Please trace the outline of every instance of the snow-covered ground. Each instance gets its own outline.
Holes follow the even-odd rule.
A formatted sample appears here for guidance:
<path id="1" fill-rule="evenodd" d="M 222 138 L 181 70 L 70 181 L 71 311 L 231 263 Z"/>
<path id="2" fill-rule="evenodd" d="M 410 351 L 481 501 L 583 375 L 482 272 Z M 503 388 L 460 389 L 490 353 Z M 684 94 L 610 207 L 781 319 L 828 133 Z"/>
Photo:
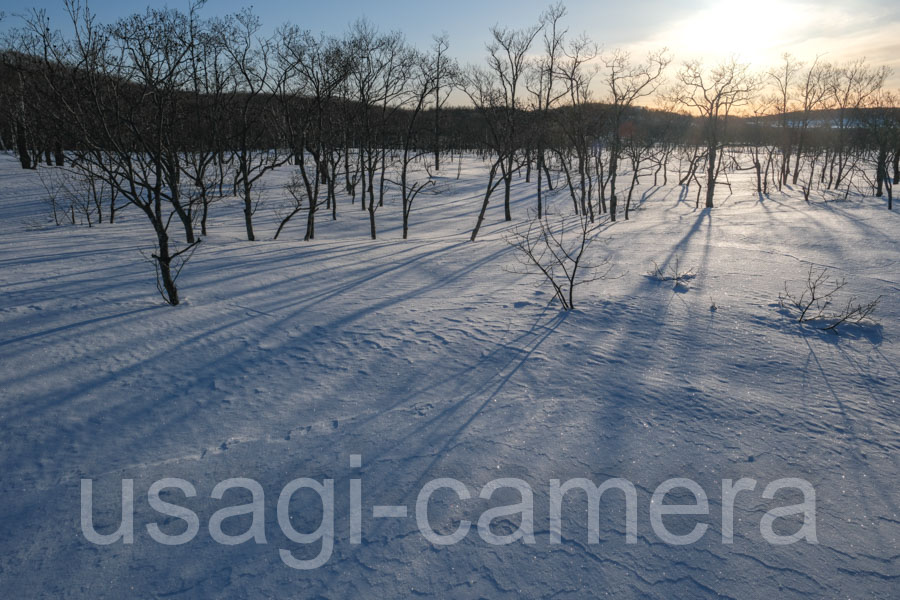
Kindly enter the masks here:
<path id="1" fill-rule="evenodd" d="M 446 165 L 449 189 L 440 197 L 421 197 L 412 215 L 411 240 L 401 240 L 399 200 L 391 197 L 378 212 L 379 240 L 369 241 L 367 215 L 342 198 L 336 223 L 321 212 L 315 242 L 303 243 L 300 215 L 275 242 L 274 202 L 290 169 L 274 173 L 256 220 L 259 242 L 246 242 L 236 201 L 213 207 L 209 235 L 179 279 L 184 304 L 168 308 L 155 293 L 152 269 L 137 250 L 152 248 L 153 232 L 137 210 L 126 210 L 114 226 L 77 227 L 48 225 L 39 178 L 4 155 L 0 163 L 0 596 L 83 598 L 441 597 L 896 598 L 900 583 L 900 215 L 873 198 L 805 204 L 797 191 L 758 199 L 749 179 L 733 178 L 734 194 L 722 187 L 714 210 L 695 210 L 693 189 L 679 201 L 679 187 L 638 189 L 646 198 L 630 221 L 613 224 L 589 253 L 611 258 L 612 278 L 585 284 L 576 296 L 577 310 L 566 314 L 550 301 L 550 289 L 534 276 L 516 274 L 499 196 L 492 204 L 478 242 L 466 241 L 479 209 L 486 168 L 469 160 L 457 182 L 455 165 Z M 830 267 L 862 300 L 884 295 L 874 323 L 827 334 L 792 322 L 776 307 L 781 289 L 804 282 L 810 265 Z M 323 567 L 303 571 L 285 566 L 278 550 L 311 559 L 321 545 L 290 542 L 276 520 L 276 503 L 284 485 L 297 478 L 334 479 L 334 551 Z M 638 496 L 636 543 L 626 543 L 623 494 L 605 493 L 599 511 L 599 544 L 589 544 L 585 494 L 571 491 L 563 505 L 562 544 L 550 543 L 550 480 L 631 480 Z M 221 507 L 249 502 L 249 491 L 211 500 L 212 486 L 229 477 L 253 478 L 265 490 L 265 544 L 220 545 L 208 533 L 209 517 Z M 807 480 L 815 487 L 817 543 L 769 544 L 760 532 L 766 511 L 801 501 L 796 489 L 763 498 L 765 485 L 788 476 Z M 499 478 L 521 478 L 534 490 L 534 543 L 488 544 L 475 526 L 485 509 L 519 503 L 519 492 L 503 487 L 488 500 L 477 497 L 485 484 Z M 672 533 L 687 534 L 697 522 L 710 525 L 700 541 L 682 546 L 665 543 L 651 527 L 650 495 L 663 481 L 679 477 L 694 479 L 709 497 L 709 515 L 665 517 Z M 185 522 L 152 510 L 146 490 L 163 477 L 182 478 L 197 488 L 192 499 L 173 489 L 164 498 L 198 513 L 200 532 L 184 546 L 164 546 L 151 539 L 145 525 L 156 522 L 171 536 L 185 531 Z M 120 524 L 121 481 L 134 479 L 134 544 L 93 545 L 81 532 L 81 479 L 93 479 L 93 521 L 99 533 L 110 533 Z M 457 545 L 432 545 L 419 530 L 414 508 L 424 484 L 441 477 L 460 480 L 473 498 L 440 489 L 430 500 L 430 524 L 447 535 L 465 518 L 473 527 Z M 755 478 L 756 488 L 736 495 L 733 544 L 722 543 L 722 479 Z M 297 531 L 314 532 L 323 518 L 320 499 L 308 490 L 296 494 L 289 510 Z M 665 266 L 677 260 L 698 273 L 686 290 L 647 277 L 653 261 Z M 361 544 L 350 543 L 350 479 L 362 480 Z M 513 215 L 520 220 L 534 203 L 534 185 L 515 181 Z M 373 518 L 372 505 L 405 505 L 407 518 Z M 521 523 L 518 515 L 492 521 L 494 534 L 511 533 Z M 225 531 L 237 536 L 251 525 L 248 515 L 226 521 Z M 790 516 L 774 523 L 781 536 L 797 531 L 802 519 Z M 350 468 L 352 454 L 361 454 L 361 469 Z M 666 501 L 694 502 L 676 491 Z M 558 211 L 572 204 L 559 195 Z"/>

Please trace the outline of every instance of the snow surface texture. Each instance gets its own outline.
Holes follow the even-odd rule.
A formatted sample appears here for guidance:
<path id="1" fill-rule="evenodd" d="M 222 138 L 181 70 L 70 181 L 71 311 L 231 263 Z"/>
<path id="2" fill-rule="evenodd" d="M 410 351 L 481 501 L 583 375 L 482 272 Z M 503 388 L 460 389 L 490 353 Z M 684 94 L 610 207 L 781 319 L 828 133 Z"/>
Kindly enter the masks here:
<path id="1" fill-rule="evenodd" d="M 55 227 L 49 222 L 38 177 L 2 155 L 0 165 L 0 591 L 3 597 L 127 598 L 394 597 L 437 595 L 446 597 L 783 598 L 896 598 L 900 583 L 900 376 L 899 217 L 874 198 L 804 204 L 798 190 L 759 199 L 749 179 L 733 178 L 734 194 L 722 187 L 714 210 L 694 210 L 695 189 L 653 188 L 645 177 L 631 221 L 614 224 L 590 252 L 610 256 L 616 278 L 585 284 L 576 295 L 577 311 L 562 313 L 539 278 L 510 272 L 517 262 L 503 238 L 502 197 L 498 191 L 476 244 L 467 241 L 479 207 L 487 167 L 470 159 L 456 181 L 456 164 L 446 164 L 447 192 L 416 200 L 409 241 L 401 241 L 399 199 L 391 196 L 378 212 L 379 240 L 369 241 L 367 215 L 342 198 L 337 222 L 320 212 L 315 243 L 302 243 L 303 214 L 276 241 L 245 242 L 239 204 L 233 200 L 213 207 L 207 237 L 179 279 L 183 305 L 164 306 L 138 249 L 152 250 L 153 235 L 143 215 L 129 208 L 115 225 Z M 864 300 L 884 295 L 874 324 L 827 333 L 791 322 L 776 306 L 785 281 L 802 285 L 810 264 L 832 268 Z M 276 524 L 276 501 L 284 485 L 298 477 L 335 480 L 335 547 L 327 564 L 305 572 L 283 565 L 278 549 L 309 559 L 319 550 L 289 541 Z M 549 481 L 628 479 L 638 488 L 638 541 L 627 545 L 622 494 L 610 491 L 600 503 L 600 544 L 588 544 L 585 495 L 573 491 L 565 501 L 562 544 L 549 543 Z M 216 509 L 249 501 L 249 495 L 209 499 L 213 485 L 229 477 L 253 477 L 265 490 L 267 544 L 217 545 L 206 527 Z M 769 545 L 760 534 L 760 520 L 767 510 L 800 501 L 788 491 L 763 500 L 764 485 L 781 477 L 804 477 L 816 487 L 818 544 Z M 480 538 L 474 525 L 485 508 L 518 503 L 518 493 L 502 489 L 489 501 L 477 498 L 485 482 L 501 477 L 523 478 L 535 491 L 535 543 L 492 546 Z M 653 489 L 672 476 L 694 478 L 709 496 L 710 515 L 666 518 L 670 531 L 686 534 L 699 521 L 711 525 L 701 541 L 684 547 L 666 544 L 650 529 L 649 504 Z M 162 546 L 149 538 L 145 524 L 156 522 L 170 535 L 184 531 L 184 522 L 152 511 L 145 495 L 152 481 L 179 476 L 196 486 L 198 497 L 163 496 L 199 514 L 201 532 L 185 546 Z M 135 479 L 134 545 L 94 546 L 80 532 L 80 482 L 93 478 L 95 527 L 107 534 L 120 523 L 120 481 Z M 435 531 L 447 534 L 464 518 L 474 524 L 462 543 L 441 547 L 426 541 L 416 526 L 414 503 L 425 481 L 456 477 L 474 497 L 460 502 L 449 490 L 434 495 L 429 512 Z M 756 478 L 757 488 L 736 497 L 734 545 L 721 542 L 721 480 Z M 271 238 L 278 223 L 273 210 L 290 170 L 274 172 L 255 222 L 259 238 Z M 362 544 L 349 544 L 348 489 L 350 477 L 363 480 Z M 298 531 L 314 531 L 322 517 L 317 496 L 298 494 L 290 509 Z M 649 278 L 653 260 L 663 267 L 676 259 L 697 273 L 685 288 Z M 519 221 L 534 204 L 534 184 L 515 180 L 513 214 Z M 408 518 L 373 519 L 374 504 L 407 505 Z M 519 516 L 493 521 L 496 534 L 515 530 Z M 793 534 L 800 520 L 788 517 L 775 525 L 778 533 Z M 249 518 L 229 523 L 233 535 L 248 529 Z M 558 195 L 555 210 L 570 210 L 572 201 Z M 349 455 L 362 454 L 362 469 L 350 469 Z"/>

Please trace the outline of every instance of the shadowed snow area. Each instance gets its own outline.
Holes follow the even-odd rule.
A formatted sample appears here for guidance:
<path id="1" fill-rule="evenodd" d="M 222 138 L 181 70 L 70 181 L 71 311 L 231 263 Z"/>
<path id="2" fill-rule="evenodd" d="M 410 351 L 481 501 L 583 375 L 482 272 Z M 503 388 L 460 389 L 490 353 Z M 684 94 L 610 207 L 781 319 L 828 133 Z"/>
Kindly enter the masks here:
<path id="1" fill-rule="evenodd" d="M 560 312 L 549 287 L 535 276 L 515 273 L 515 253 L 505 242 L 501 191 L 492 201 L 478 242 L 467 241 L 481 202 L 488 165 L 468 158 L 458 181 L 456 163 L 445 165 L 445 193 L 415 200 L 409 240 L 401 240 L 400 200 L 390 195 L 377 213 L 379 240 L 368 240 L 368 215 L 341 196 L 336 221 L 319 212 L 314 242 L 303 243 L 303 214 L 271 242 L 290 167 L 271 174 L 255 222 L 259 242 L 245 241 L 239 203 L 234 199 L 212 206 L 208 236 L 178 279 L 184 304 L 168 308 L 154 289 L 153 268 L 138 251 L 152 251 L 154 232 L 134 207 L 121 212 L 115 225 L 53 226 L 38 177 L 3 154 L 0 163 L 0 593 L 5 597 L 127 598 L 396 597 L 423 595 L 469 598 L 603 597 L 626 598 L 895 598 L 900 584 L 900 303 L 900 215 L 873 198 L 804 203 L 799 190 L 759 198 L 743 174 L 718 189 L 715 210 L 694 209 L 695 191 L 641 181 L 631 219 L 612 224 L 588 253 L 611 258 L 610 278 L 583 284 L 576 292 L 576 311 Z M 861 300 L 883 296 L 873 322 L 828 333 L 792 322 L 776 305 L 784 284 L 802 285 L 811 265 L 831 268 Z M 278 495 L 287 483 L 297 478 L 334 479 L 334 551 L 323 567 L 303 572 L 284 565 L 278 550 L 312 559 L 322 544 L 289 541 L 275 519 Z M 599 543 L 589 543 L 585 493 L 575 490 L 563 502 L 561 544 L 550 541 L 550 479 L 631 480 L 637 489 L 637 542 L 626 543 L 623 493 L 604 493 L 599 510 Z M 230 477 L 253 478 L 265 491 L 265 544 L 220 545 L 211 538 L 208 519 L 219 508 L 250 502 L 246 489 L 210 499 L 214 484 Z M 763 498 L 765 485 L 787 476 L 806 479 L 815 487 L 817 543 L 769 544 L 759 530 L 766 511 L 802 501 L 796 489 Z M 534 491 L 534 543 L 489 544 L 477 533 L 478 518 L 487 508 L 517 504 L 520 495 L 510 487 L 479 499 L 482 486 L 496 478 L 522 478 Z M 666 516 L 668 530 L 685 535 L 697 522 L 710 525 L 700 541 L 682 546 L 665 543 L 650 526 L 650 496 L 663 481 L 677 477 L 693 478 L 709 496 L 709 515 Z M 186 479 L 198 492 L 193 499 L 171 489 L 162 498 L 198 513 L 200 532 L 187 544 L 167 547 L 151 539 L 145 525 L 156 522 L 170 536 L 185 531 L 185 521 L 155 512 L 146 498 L 151 483 L 166 476 Z M 80 479 L 93 479 L 93 521 L 99 533 L 112 533 L 121 523 L 121 479 L 134 479 L 134 544 L 93 545 L 81 532 Z M 434 493 L 427 514 L 436 533 L 450 535 L 464 519 L 473 525 L 457 545 L 435 546 L 418 531 L 415 499 L 426 482 L 442 476 L 462 481 L 473 498 L 461 499 L 448 489 Z M 722 544 L 722 479 L 755 478 L 757 488 L 736 495 L 733 544 Z M 314 532 L 323 518 L 320 498 L 308 490 L 293 495 L 290 522 L 300 532 Z M 646 277 L 654 261 L 663 268 L 677 260 L 697 273 L 684 287 Z M 362 480 L 362 543 L 350 543 L 350 481 Z M 535 204 L 533 183 L 514 181 L 513 224 Z M 405 505 L 407 518 L 375 518 L 372 505 Z M 517 514 L 492 521 L 494 534 L 510 534 L 521 524 Z M 787 536 L 801 528 L 798 515 L 776 519 L 774 532 Z M 249 515 L 228 519 L 223 530 L 237 536 L 251 526 Z M 571 200 L 559 193 L 552 201 L 557 212 L 571 211 Z M 683 489 L 666 502 L 693 503 Z M 361 469 L 350 468 L 350 454 L 361 454 Z"/>

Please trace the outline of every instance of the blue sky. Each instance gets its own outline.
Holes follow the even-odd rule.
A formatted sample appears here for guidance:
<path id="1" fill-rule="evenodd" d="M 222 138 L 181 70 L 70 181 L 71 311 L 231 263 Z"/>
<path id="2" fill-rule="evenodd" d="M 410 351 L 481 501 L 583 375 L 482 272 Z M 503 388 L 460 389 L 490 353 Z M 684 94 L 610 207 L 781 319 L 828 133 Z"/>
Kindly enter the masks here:
<path id="1" fill-rule="evenodd" d="M 447 2 L 400 0 L 381 3 L 361 0 L 258 2 L 246 2 L 239 0 L 209 0 L 202 12 L 209 15 L 234 12 L 249 5 L 271 31 L 286 20 L 309 30 L 340 34 L 356 18 L 365 17 L 384 30 L 401 30 L 411 42 L 421 46 L 430 43 L 431 35 L 447 31 L 459 58 L 470 55 L 473 60 L 481 57 L 490 26 L 499 23 L 512 27 L 524 27 L 535 23 L 540 15 L 551 3 L 547 0 L 494 1 L 462 0 Z M 565 3 L 569 12 L 567 20 L 570 30 L 588 31 L 605 42 L 620 45 L 664 26 L 670 18 L 691 13 L 691 8 L 660 0 L 630 4 L 578 0 Z M 109 21 L 144 9 L 149 3 L 136 1 L 92 0 L 89 5 L 102 21 Z M 3 10 L 10 15 L 28 12 L 32 7 L 45 8 L 53 20 L 64 25 L 66 18 L 62 0 L 47 1 L 5 0 Z M 171 0 L 165 3 L 168 7 L 186 9 L 188 1 Z M 9 18 L 5 26 L 14 25 L 16 18 Z"/>
<path id="2" fill-rule="evenodd" d="M 625 48 L 637 54 L 664 46 L 670 47 L 677 61 L 700 56 L 710 60 L 733 54 L 761 68 L 772 63 L 786 50 L 805 60 L 825 52 L 827 60 L 837 61 L 865 56 L 874 64 L 886 64 L 894 68 L 891 87 L 900 87 L 900 2 L 885 0 L 787 0 L 649 1 L 568 0 L 566 25 L 572 33 L 587 32 L 606 49 Z M 235 0 L 209 0 L 202 12 L 209 15 L 233 12 L 244 6 L 252 6 L 270 32 L 286 20 L 313 31 L 341 34 L 353 20 L 365 16 L 383 30 L 401 30 L 409 41 L 420 47 L 430 45 L 432 34 L 449 33 L 452 54 L 464 63 L 482 61 L 489 27 L 497 23 L 518 28 L 533 24 L 549 4 L 548 0 L 456 0 L 436 2 L 425 0 L 397 0 L 381 3 L 359 0 L 257 2 L 251 3 Z M 2 10 L 8 14 L 0 29 L 15 25 L 15 14 L 29 11 L 32 6 L 46 8 L 54 23 L 65 24 L 62 0 L 4 0 Z M 146 8 L 146 1 L 121 0 L 92 0 L 89 7 L 105 22 Z M 187 0 L 169 0 L 167 6 L 186 9 Z"/>

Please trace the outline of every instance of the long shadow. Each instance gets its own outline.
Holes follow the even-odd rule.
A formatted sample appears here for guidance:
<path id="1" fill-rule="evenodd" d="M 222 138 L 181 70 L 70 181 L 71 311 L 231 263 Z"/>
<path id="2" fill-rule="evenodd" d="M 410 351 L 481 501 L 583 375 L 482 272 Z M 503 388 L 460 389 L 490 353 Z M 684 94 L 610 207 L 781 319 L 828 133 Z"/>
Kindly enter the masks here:
<path id="1" fill-rule="evenodd" d="M 162 308 L 162 305 L 153 305 L 119 313 L 86 320 L 28 334 L 5 340 L 0 340 L 0 347 L 24 341 L 30 341 L 42 337 L 56 333 L 78 329 L 87 326 L 107 321 L 113 321 L 128 316 Z"/>
<path id="2" fill-rule="evenodd" d="M 29 414 L 35 414 L 57 404 L 79 397 L 104 385 L 145 369 L 154 364 L 171 359 L 171 348 L 165 347 L 152 356 L 134 364 L 86 381 L 82 381 L 68 390 L 58 392 L 44 402 L 29 402 L 17 416 L 21 418 Z M 333 320 L 322 327 L 331 330 L 336 330 L 349 323 L 368 316 L 371 312 L 424 294 L 450 284 L 509 250 L 502 249 L 470 264 L 437 281 L 421 286 L 409 292 L 404 292 L 385 298 L 374 304 Z M 141 439 L 156 439 L 173 423 L 186 423 L 201 407 L 193 402 L 189 407 L 182 406 L 178 414 L 172 413 L 170 408 L 166 420 L 154 420 L 158 425 L 155 430 L 132 440 L 119 440 L 117 449 L 109 455 L 127 455 L 134 450 L 146 449 Z M 441 248 L 424 253 L 401 264 L 392 266 L 344 285 L 337 286 L 326 293 L 325 298 L 337 297 L 341 294 L 376 277 L 404 268 L 427 257 L 465 245 L 469 242 L 461 242 L 447 248 Z M 264 315 L 250 317 L 242 315 L 226 323 L 219 323 L 213 330 L 200 326 L 196 335 L 180 339 L 178 346 L 179 352 L 189 352 L 194 344 L 229 329 L 245 324 L 248 318 L 269 318 Z M 291 309 L 290 314 L 282 314 L 267 328 L 269 332 L 283 329 L 285 323 L 290 322 L 308 306 L 322 300 L 323 296 L 313 296 L 301 301 L 282 304 L 273 310 Z M 202 378 L 202 373 L 222 371 L 246 370 L 247 366 L 240 355 L 231 357 L 232 367 L 226 367 L 216 354 L 208 362 L 196 366 L 193 370 L 194 379 Z M 106 414 L 116 422 L 132 422 L 137 417 L 157 408 L 140 404 L 127 404 L 116 407 L 117 414 Z M 59 431 L 54 437 L 43 441 L 42 446 L 46 448 L 60 447 L 67 437 L 67 432 Z M 320 335 L 321 327 L 310 331 L 300 338 L 292 340 L 292 344 L 307 345 Z M 258 336 L 265 340 L 268 334 L 264 331 Z"/>
<path id="3" fill-rule="evenodd" d="M 673 247 L 669 254 L 660 265 L 660 268 L 665 269 L 676 256 L 685 251 L 687 247 L 691 242 L 694 237 L 700 230 L 704 220 L 708 220 L 707 229 L 707 234 L 709 237 L 709 233 L 712 228 L 712 209 L 701 209 L 699 213 L 689 229 Z M 707 251 L 709 242 L 707 239 Z"/>
<path id="4" fill-rule="evenodd" d="M 432 479 L 439 463 L 449 455 L 449 451 L 471 425 L 497 397 L 511 379 L 540 346 L 549 338 L 566 319 L 569 313 L 560 311 L 546 323 L 542 324 L 540 315 L 528 330 L 507 343 L 501 343 L 486 357 L 485 362 L 491 364 L 490 357 L 512 346 L 521 351 L 507 360 L 483 382 L 478 382 L 470 392 L 436 414 L 427 421 L 413 428 L 392 445 L 382 449 L 380 456 L 386 454 L 397 447 L 406 444 L 409 438 L 430 428 L 434 428 L 434 432 L 428 436 L 425 447 L 418 450 L 430 453 L 433 457 L 422 469 L 414 483 L 409 487 L 410 491 L 406 497 L 410 502 L 427 479 Z M 479 364 L 465 368 L 456 373 L 455 377 L 475 376 L 479 370 Z M 485 398 L 466 415 L 462 414 L 472 401 Z M 534 338 L 519 349 L 516 345 L 529 337 Z M 450 424 L 458 421 L 458 415 L 465 419 L 456 427 Z M 454 427 L 444 434 L 439 430 Z M 369 424 L 372 418 L 359 425 Z M 408 397 L 415 397 L 414 393 Z"/>
<path id="5" fill-rule="evenodd" d="M 467 245 L 469 242 L 460 242 L 452 246 L 439 248 L 432 251 L 419 254 L 402 263 L 394 264 L 374 272 L 364 270 L 365 274 L 351 281 L 337 284 L 323 291 L 319 289 L 316 294 L 309 294 L 297 300 L 288 302 L 275 300 L 259 306 L 258 313 L 254 318 L 261 318 L 286 309 L 293 310 L 290 314 L 280 316 L 260 337 L 265 340 L 269 334 L 282 328 L 284 323 L 289 322 L 305 309 L 318 303 L 333 299 L 359 286 L 371 283 L 376 279 L 407 268 L 418 261 Z M 163 360 L 170 357 L 171 349 L 167 347 L 135 364 L 110 373 L 102 377 L 80 382 L 77 386 L 66 392 L 57 392 L 54 404 L 58 404 L 70 397 L 75 397 L 126 374 L 159 360 Z M 193 343 L 247 323 L 249 316 L 242 314 L 223 324 L 218 316 L 212 317 L 216 325 L 211 328 L 199 325 L 196 334 L 181 338 L 177 346 L 183 350 L 189 349 Z M 358 311 L 351 317 L 339 321 L 348 322 L 366 315 L 371 310 L 386 306 L 403 299 L 401 295 L 390 297 L 374 305 Z M 495 253 L 466 267 L 444 282 L 449 283 L 491 260 L 501 253 Z M 247 293 L 260 293 L 289 282 L 281 282 L 267 286 L 254 288 Z M 47 407 L 47 404 L 33 402 L 28 404 L 31 411 Z M 432 284 L 411 295 L 415 296 L 439 286 Z M 204 365 L 208 367 L 215 367 L 218 362 L 217 358 Z M 111 317 L 100 317 L 98 321 L 106 320 Z M 335 326 L 340 323 L 336 321 L 328 326 Z M 59 330 L 66 329 L 70 326 L 61 326 Z M 148 310 L 156 307 L 148 307 L 140 310 Z"/>
<path id="6" fill-rule="evenodd" d="M 802 338 L 825 386 L 839 411 L 842 421 L 843 436 L 852 446 L 854 450 L 853 461 L 856 465 L 843 475 L 851 477 L 855 480 L 855 490 L 865 490 L 870 479 L 873 482 L 877 480 L 871 470 L 866 468 L 866 456 L 861 439 L 856 430 L 858 421 L 851 418 L 847 406 L 835 389 L 826 370 L 823 366 L 811 343 L 801 331 L 796 334 Z M 890 456 L 896 470 L 900 470 L 900 459 L 895 452 L 891 452 L 892 448 L 874 442 L 876 436 L 869 427 L 868 433 L 873 442 L 882 447 L 886 454 Z M 881 497 L 895 515 L 900 511 L 900 506 L 894 499 L 891 493 L 884 493 Z M 858 495 L 865 504 L 865 514 L 873 515 L 882 513 L 870 504 L 866 492 Z M 885 539 L 880 529 L 876 528 L 875 534 L 882 538 L 881 547 L 887 548 L 891 540 Z M 881 483 L 888 489 L 893 489 L 894 482 Z M 844 352 L 844 359 L 850 358 Z M 864 373 L 861 378 L 866 379 Z"/>
<path id="7" fill-rule="evenodd" d="M 498 342 L 493 350 L 486 355 L 474 366 L 463 367 L 441 378 L 432 380 L 416 387 L 376 413 L 357 422 L 355 426 L 362 427 L 368 425 L 379 417 L 416 398 L 425 396 L 430 392 L 438 389 L 448 383 L 461 380 L 469 381 L 465 375 L 472 375 L 478 371 L 482 364 L 491 365 L 493 360 L 505 350 L 512 348 L 519 350 L 518 345 L 528 338 L 534 336 L 537 329 L 544 329 L 549 327 L 555 330 L 568 314 L 557 315 L 550 320 L 548 325 L 541 325 L 540 322 L 543 315 L 548 309 L 544 307 L 537 319 L 528 330 L 517 335 L 511 340 Z M 501 372 L 516 360 L 510 357 L 497 372 Z M 476 389 L 465 397 L 470 398 L 477 394 L 479 390 Z M 492 375 L 482 387 L 486 386 L 496 375 Z M 529 356 L 537 347 L 536 346 L 528 351 Z M 466 403 L 464 401 L 453 405 L 457 406 Z M 547 335 L 553 331 L 546 331 Z M 546 334 L 541 340 L 546 339 Z"/>

